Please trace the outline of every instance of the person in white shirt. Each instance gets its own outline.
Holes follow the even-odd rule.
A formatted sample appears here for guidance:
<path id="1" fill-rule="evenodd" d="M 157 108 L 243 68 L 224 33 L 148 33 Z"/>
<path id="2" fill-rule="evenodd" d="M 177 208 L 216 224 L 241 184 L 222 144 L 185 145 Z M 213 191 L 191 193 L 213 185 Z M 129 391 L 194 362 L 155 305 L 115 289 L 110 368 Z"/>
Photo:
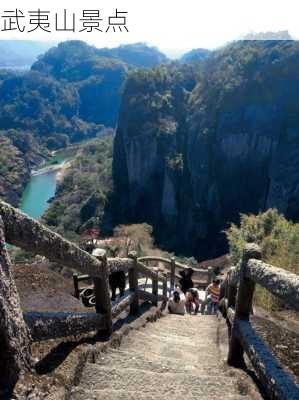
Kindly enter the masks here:
<path id="1" fill-rule="evenodd" d="M 173 293 L 171 298 L 169 300 L 168 305 L 168 309 L 169 313 L 184 315 L 185 313 L 185 305 L 186 301 L 184 293 L 178 288 L 180 287 L 176 287 Z"/>

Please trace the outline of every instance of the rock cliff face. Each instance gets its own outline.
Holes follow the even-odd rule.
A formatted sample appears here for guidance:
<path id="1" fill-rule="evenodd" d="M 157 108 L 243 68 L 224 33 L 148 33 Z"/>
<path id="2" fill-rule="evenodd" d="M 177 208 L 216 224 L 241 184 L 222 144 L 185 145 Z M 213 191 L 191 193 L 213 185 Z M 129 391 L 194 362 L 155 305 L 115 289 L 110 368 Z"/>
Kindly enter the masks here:
<path id="1" fill-rule="evenodd" d="M 196 67 L 189 65 L 158 68 L 144 76 L 136 74 L 129 77 L 124 92 L 115 142 L 113 171 L 116 192 L 120 199 L 118 210 L 122 219 L 150 222 L 154 225 L 157 239 L 172 249 L 192 253 L 201 257 L 212 256 L 225 250 L 226 243 L 222 231 L 232 221 L 237 222 L 240 212 L 257 212 L 275 206 L 289 218 L 299 221 L 299 74 L 299 44 L 292 41 L 269 41 L 265 42 L 247 41 L 235 43 L 210 55 L 202 64 Z"/>

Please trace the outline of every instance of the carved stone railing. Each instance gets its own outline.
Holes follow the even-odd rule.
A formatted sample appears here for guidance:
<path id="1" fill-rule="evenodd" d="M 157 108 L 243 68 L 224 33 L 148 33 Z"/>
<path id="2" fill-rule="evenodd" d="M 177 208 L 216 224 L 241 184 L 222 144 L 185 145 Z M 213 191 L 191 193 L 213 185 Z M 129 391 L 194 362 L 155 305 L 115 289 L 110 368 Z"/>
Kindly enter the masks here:
<path id="1" fill-rule="evenodd" d="M 25 312 L 23 315 L 25 321 L 30 330 L 31 337 L 35 341 L 45 340 L 70 336 L 75 336 L 83 332 L 85 333 L 102 330 L 105 325 L 104 316 L 93 312 L 89 313 L 83 312 Z"/>
<path id="2" fill-rule="evenodd" d="M 157 268 L 148 268 L 138 260 L 135 252 L 131 252 L 128 258 L 108 258 L 106 261 L 109 274 L 118 271 L 128 272 L 129 282 L 129 290 L 131 294 L 123 299 L 122 301 L 112 308 L 112 318 L 114 318 L 125 308 L 130 305 L 131 313 L 138 313 L 139 309 L 139 299 L 152 302 L 155 306 L 160 302 L 164 303 L 168 300 L 167 293 L 167 287 L 168 287 L 166 274 L 162 274 Z M 83 281 L 90 281 L 91 277 L 90 275 L 80 275 L 74 274 L 73 278 L 74 280 L 74 291 L 75 297 L 79 298 L 81 290 L 78 284 Z M 139 280 L 140 276 L 151 279 L 152 293 L 147 292 L 144 287 L 142 290 L 139 284 Z M 158 293 L 159 282 L 162 283 L 162 294 Z"/>
<path id="3" fill-rule="evenodd" d="M 169 276 L 170 281 L 170 285 L 169 290 L 171 291 L 174 287 L 175 283 L 175 279 L 179 280 L 180 276 L 176 273 L 186 269 L 190 266 L 177 262 L 174 257 L 170 259 L 154 256 L 147 256 L 141 257 L 138 260 L 143 263 L 153 262 L 157 262 L 162 263 L 166 272 L 167 276 Z M 193 271 L 194 271 L 192 279 L 197 287 L 201 286 L 205 288 L 212 281 L 213 277 L 213 268 L 209 267 L 205 269 L 194 267 L 192 267 Z"/>
<path id="4" fill-rule="evenodd" d="M 130 307 L 130 314 L 137 314 L 139 310 L 139 299 L 149 301 L 157 306 L 159 301 L 167 301 L 167 278 L 157 271 L 148 268 L 137 260 L 137 256 L 133 253 L 127 258 L 107 258 L 105 254 L 97 259 L 71 242 L 66 240 L 56 233 L 4 202 L 0 201 L 0 337 L 1 352 L 0 359 L 0 371 L 6 371 L 5 381 L 9 384 L 14 384 L 21 371 L 30 369 L 31 364 L 30 343 L 32 339 L 40 340 L 78 334 L 96 330 L 98 334 L 107 337 L 111 336 L 113 319 L 117 317 L 122 311 Z M 95 297 L 95 312 L 70 313 L 66 312 L 62 313 L 40 312 L 22 313 L 18 294 L 11 270 L 11 264 L 6 247 L 6 242 L 33 253 L 45 256 L 50 261 L 75 269 L 93 281 Z M 109 284 L 109 274 L 119 271 L 128 272 L 130 294 L 115 306 L 111 307 Z M 138 288 L 138 275 L 141 273 L 152 280 L 152 293 L 144 292 Z M 158 295 L 158 281 L 162 282 L 163 288 L 163 295 Z"/>
<path id="5" fill-rule="evenodd" d="M 4 224 L 4 228 L 5 238 L 7 242 L 35 254 L 43 255 L 51 261 L 66 266 L 73 268 L 83 273 L 95 276 L 101 276 L 103 267 L 101 263 L 94 257 L 87 253 L 71 242 L 66 240 L 59 235 L 47 228 L 37 221 L 20 212 L 20 211 L 5 203 L 0 200 L 0 216 Z"/>
<path id="6" fill-rule="evenodd" d="M 222 311 L 227 321 L 230 340 L 228 359 L 229 364 L 236 367 L 245 367 L 244 354 L 245 350 L 269 399 L 282 400 L 292 400 L 299 399 L 299 389 L 292 379 L 289 374 L 284 371 L 269 349 L 257 335 L 250 322 L 250 316 L 253 306 L 253 296 L 256 283 L 262 286 L 274 295 L 278 297 L 295 310 L 299 310 L 299 276 L 288 272 L 282 269 L 272 266 L 261 261 L 261 252 L 258 246 L 254 244 L 248 244 L 245 248 L 241 262 L 236 268 L 232 268 L 229 272 L 225 284 L 225 296 L 222 300 L 223 306 Z"/>

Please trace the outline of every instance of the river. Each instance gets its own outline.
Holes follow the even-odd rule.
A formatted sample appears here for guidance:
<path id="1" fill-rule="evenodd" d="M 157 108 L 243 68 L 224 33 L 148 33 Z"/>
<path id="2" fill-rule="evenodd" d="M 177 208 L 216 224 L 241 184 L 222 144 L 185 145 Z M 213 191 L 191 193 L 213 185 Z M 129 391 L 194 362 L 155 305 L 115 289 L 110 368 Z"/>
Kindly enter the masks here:
<path id="1" fill-rule="evenodd" d="M 39 219 L 49 206 L 48 200 L 54 196 L 55 194 L 57 183 L 56 176 L 62 166 L 68 157 L 64 152 L 58 152 L 51 160 L 52 168 L 49 163 L 44 165 L 40 171 L 34 171 L 29 182 L 26 187 L 21 198 L 20 209 L 32 218 Z"/>

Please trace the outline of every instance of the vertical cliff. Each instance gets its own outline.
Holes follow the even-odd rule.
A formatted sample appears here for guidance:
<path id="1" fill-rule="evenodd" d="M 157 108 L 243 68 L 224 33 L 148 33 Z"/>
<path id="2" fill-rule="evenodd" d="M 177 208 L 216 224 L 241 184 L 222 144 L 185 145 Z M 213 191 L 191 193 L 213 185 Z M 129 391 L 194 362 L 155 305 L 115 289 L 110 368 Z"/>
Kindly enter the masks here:
<path id="1" fill-rule="evenodd" d="M 156 238 L 161 241 L 169 240 L 171 246 L 175 245 L 175 239 L 170 236 L 175 230 L 181 214 L 180 209 L 181 193 L 184 177 L 184 156 L 186 144 L 185 136 L 188 98 L 196 82 L 197 67 L 187 65 L 182 67 L 178 63 L 170 66 L 162 66 L 152 70 L 139 70 L 130 74 L 125 85 L 119 119 L 117 132 L 114 145 L 113 173 L 117 204 L 117 210 L 121 220 L 132 221 L 150 221 L 155 227 L 164 227 L 156 230 Z"/>
<path id="2" fill-rule="evenodd" d="M 246 41 L 235 43 L 219 51 L 213 53 L 202 63 L 192 67 L 188 63 L 186 67 L 170 66 L 132 74 L 128 79 L 125 87 L 115 143 L 114 166 L 113 170 L 116 191 L 120 200 L 119 211 L 122 217 L 133 221 L 146 221 L 154 224 L 157 239 L 171 248 L 205 257 L 225 250 L 224 235 L 220 232 L 232 221 L 237 221 L 240 212 L 256 212 L 275 206 L 289 218 L 299 220 L 299 115 L 298 111 L 299 97 L 299 44 L 292 41 Z"/>

